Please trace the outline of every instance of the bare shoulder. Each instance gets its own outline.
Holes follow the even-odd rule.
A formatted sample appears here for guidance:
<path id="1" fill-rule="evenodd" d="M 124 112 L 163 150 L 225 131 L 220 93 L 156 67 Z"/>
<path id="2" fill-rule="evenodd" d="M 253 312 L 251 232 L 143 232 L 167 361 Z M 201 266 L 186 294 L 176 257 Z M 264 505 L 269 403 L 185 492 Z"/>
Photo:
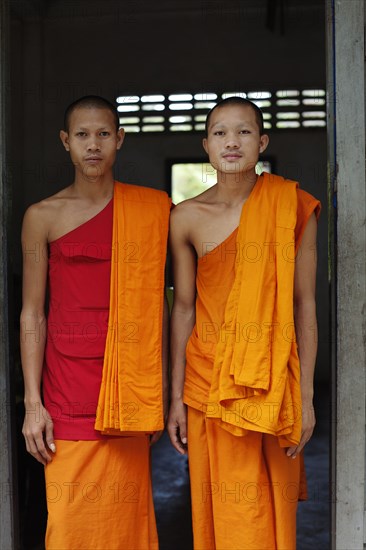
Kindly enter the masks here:
<path id="1" fill-rule="evenodd" d="M 26 209 L 23 219 L 23 233 L 34 233 L 43 234 L 47 237 L 50 225 L 55 222 L 61 210 L 65 208 L 67 202 L 69 197 L 69 186 L 68 188 L 63 189 L 55 194 L 40 201 L 32 204 Z"/>
<path id="2" fill-rule="evenodd" d="M 199 218 L 199 206 L 195 199 L 189 199 L 184 201 L 183 201 L 174 207 L 171 212 L 170 221 L 170 230 L 172 235 L 175 236 L 190 240 L 189 238 L 192 228 L 195 227 Z"/>
<path id="3" fill-rule="evenodd" d="M 179 222 L 186 221 L 184 220 L 190 221 L 198 216 L 200 216 L 206 211 L 208 206 L 210 205 L 212 193 L 212 189 L 209 189 L 193 198 L 187 199 L 181 202 L 173 208 L 171 213 L 173 220 L 177 219 Z"/>
<path id="4" fill-rule="evenodd" d="M 205 229 L 210 223 L 214 215 L 215 203 L 215 192 L 214 187 L 194 197 L 181 202 L 172 209 L 170 226 L 172 242 L 178 243 L 180 242 L 191 245 L 197 250 L 202 239 L 207 238 L 204 234 Z"/>

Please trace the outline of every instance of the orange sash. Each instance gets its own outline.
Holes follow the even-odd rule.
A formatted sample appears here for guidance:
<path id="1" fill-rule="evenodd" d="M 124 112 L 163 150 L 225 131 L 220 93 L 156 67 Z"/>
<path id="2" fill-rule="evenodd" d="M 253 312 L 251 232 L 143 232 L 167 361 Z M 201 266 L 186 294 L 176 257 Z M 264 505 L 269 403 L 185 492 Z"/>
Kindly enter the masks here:
<path id="1" fill-rule="evenodd" d="M 225 318 L 217 345 L 208 406 L 207 416 L 219 419 L 224 428 L 237 435 L 244 435 L 248 429 L 279 436 L 283 445 L 298 444 L 301 433 L 301 413 L 300 368 L 295 337 L 293 310 L 293 293 L 295 258 L 295 241 L 294 234 L 297 212 L 297 183 L 278 176 L 264 173 L 259 178 L 249 198 L 243 207 L 237 238 L 237 256 L 235 280 L 226 305 Z"/>
<path id="2" fill-rule="evenodd" d="M 164 429 L 162 390 L 162 326 L 165 279 L 165 266 L 169 216 L 171 201 L 165 192 L 149 188 L 115 182 L 111 269 L 110 300 L 109 319 L 102 378 L 96 418 L 95 429 L 111 435 L 128 435 L 145 433 Z"/>

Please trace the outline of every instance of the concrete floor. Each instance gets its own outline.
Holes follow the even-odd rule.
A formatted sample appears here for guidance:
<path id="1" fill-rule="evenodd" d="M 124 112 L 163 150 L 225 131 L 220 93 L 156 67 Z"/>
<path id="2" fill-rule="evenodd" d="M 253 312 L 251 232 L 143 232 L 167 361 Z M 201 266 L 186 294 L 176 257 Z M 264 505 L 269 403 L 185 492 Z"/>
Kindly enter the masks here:
<path id="1" fill-rule="evenodd" d="M 329 453 L 329 435 L 330 431 L 329 414 L 329 394 L 327 388 L 319 386 L 316 392 L 315 406 L 317 417 L 317 425 L 312 439 L 306 447 L 305 464 L 307 473 L 309 500 L 298 504 L 298 525 L 297 550 L 330 550 L 330 540 Z M 156 514 L 160 543 L 160 550 L 192 550 L 192 541 L 189 480 L 188 475 L 187 458 L 178 454 L 171 445 L 166 434 L 160 440 L 153 448 L 152 456 L 153 464 L 153 483 Z M 46 521 L 46 507 L 43 486 L 43 468 L 25 452 L 22 437 L 20 433 L 18 449 L 19 459 L 21 465 L 19 482 L 20 522 L 22 544 L 20 550 L 44 550 L 43 540 Z M 23 412 L 19 410 L 19 419 L 23 419 Z"/>

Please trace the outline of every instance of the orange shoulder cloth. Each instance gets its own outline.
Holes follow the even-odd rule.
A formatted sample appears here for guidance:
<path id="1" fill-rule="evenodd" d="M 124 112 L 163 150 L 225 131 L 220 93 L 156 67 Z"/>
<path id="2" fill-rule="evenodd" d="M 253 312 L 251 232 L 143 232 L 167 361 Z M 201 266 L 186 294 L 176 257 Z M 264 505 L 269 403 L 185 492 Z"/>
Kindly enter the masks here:
<path id="1" fill-rule="evenodd" d="M 163 429 L 162 370 L 162 325 L 165 282 L 164 281 L 169 217 L 171 201 L 165 192 L 149 188 L 115 182 L 114 190 L 109 322 L 104 359 L 103 372 L 96 418 L 95 429 L 105 433 L 115 435 L 152 432 Z"/>
<path id="2" fill-rule="evenodd" d="M 216 350 L 211 389 L 206 416 L 216 418 L 224 428 L 238 435 L 244 435 L 248 429 L 278 436 L 282 445 L 298 444 L 301 433 L 301 411 L 300 368 L 295 337 L 293 309 L 293 295 L 295 256 L 295 230 L 297 215 L 297 183 L 272 174 L 263 173 L 259 178 L 243 208 L 237 238 L 237 250 L 235 279 L 226 304 L 225 316 Z"/>

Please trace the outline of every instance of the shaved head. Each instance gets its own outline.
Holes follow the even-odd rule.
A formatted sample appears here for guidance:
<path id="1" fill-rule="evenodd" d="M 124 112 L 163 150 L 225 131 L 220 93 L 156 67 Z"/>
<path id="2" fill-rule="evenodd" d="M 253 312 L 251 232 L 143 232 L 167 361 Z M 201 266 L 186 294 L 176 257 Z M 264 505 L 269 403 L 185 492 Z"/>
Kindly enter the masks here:
<path id="1" fill-rule="evenodd" d="M 253 102 L 247 99 L 243 98 L 239 96 L 233 96 L 220 101 L 208 112 L 206 119 L 205 131 L 207 136 L 210 120 L 212 113 L 217 109 L 232 105 L 247 107 L 251 108 L 254 111 L 260 135 L 264 135 L 264 129 L 263 116 L 262 112 L 258 106 Z"/>
<path id="2" fill-rule="evenodd" d="M 66 109 L 64 115 L 64 129 L 67 133 L 69 131 L 70 121 L 73 112 L 77 109 L 83 108 L 90 109 L 106 109 L 110 111 L 113 115 L 117 132 L 120 126 L 119 121 L 118 113 L 116 108 L 111 102 L 104 98 L 99 96 L 89 95 L 80 98 L 71 103 Z"/>

